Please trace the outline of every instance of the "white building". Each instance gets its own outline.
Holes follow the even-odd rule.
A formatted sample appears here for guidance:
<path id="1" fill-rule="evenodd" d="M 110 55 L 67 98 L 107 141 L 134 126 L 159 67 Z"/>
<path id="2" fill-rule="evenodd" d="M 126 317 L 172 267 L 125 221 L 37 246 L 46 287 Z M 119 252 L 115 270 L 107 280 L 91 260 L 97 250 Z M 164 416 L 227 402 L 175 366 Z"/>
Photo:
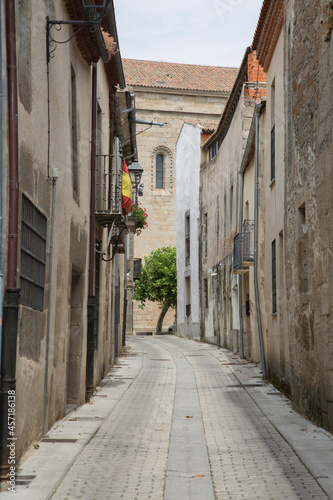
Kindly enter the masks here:
<path id="1" fill-rule="evenodd" d="M 199 296 L 199 258 L 198 235 L 199 202 L 201 139 L 201 127 L 184 123 L 177 144 L 176 173 L 177 215 L 176 229 L 177 241 L 177 331 L 178 335 L 190 338 L 200 338 L 200 320 L 199 313 L 200 309 Z"/>

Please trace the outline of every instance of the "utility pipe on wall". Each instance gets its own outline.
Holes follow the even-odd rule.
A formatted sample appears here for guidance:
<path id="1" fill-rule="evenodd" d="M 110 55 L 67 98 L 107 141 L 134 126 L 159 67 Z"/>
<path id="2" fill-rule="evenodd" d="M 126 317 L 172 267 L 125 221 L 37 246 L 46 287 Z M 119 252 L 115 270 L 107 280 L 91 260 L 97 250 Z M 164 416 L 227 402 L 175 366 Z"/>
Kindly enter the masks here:
<path id="1" fill-rule="evenodd" d="M 254 280 L 256 304 L 258 327 L 259 339 L 260 345 L 261 359 L 263 378 L 267 378 L 263 339 L 261 319 L 260 302 L 258 282 L 258 186 L 259 182 L 258 178 L 259 162 L 259 117 L 261 109 L 261 105 L 256 105 L 255 110 L 255 194 L 255 201 L 254 230 Z"/>
<path id="2" fill-rule="evenodd" d="M 6 202 L 7 198 L 6 183 L 6 166 L 7 164 L 3 146 L 6 140 L 7 134 L 7 128 L 6 124 L 5 113 L 7 103 L 6 80 L 5 63 L 6 61 L 4 56 L 0 63 L 0 163 L 0 243 L 0 372 L 1 370 L 1 361 L 2 317 L 2 308 L 3 298 L 4 280 L 6 237 L 5 223 L 6 219 L 5 215 L 6 211 Z M 0 3 L 0 54 L 3 54 L 3 45 L 5 30 L 5 26 L 4 22 L 5 16 L 4 3 Z"/>
<path id="3" fill-rule="evenodd" d="M 56 182 L 58 178 L 59 173 L 57 168 L 53 168 L 53 178 L 52 201 L 51 224 L 50 246 L 49 269 L 49 284 L 48 299 L 47 322 L 46 349 L 45 362 L 44 394 L 44 423 L 43 434 L 46 435 L 48 429 L 47 426 L 47 413 L 48 391 L 48 376 L 49 354 L 50 330 L 51 309 L 52 289 L 52 278 L 53 256 L 54 227 L 55 219 L 55 210 L 56 188 Z"/>
<path id="4" fill-rule="evenodd" d="M 9 165 L 9 194 L 8 198 L 9 206 L 7 276 L 7 285 L 4 302 L 1 359 L 1 383 L 0 406 L 0 480 L 8 480 L 9 458 L 8 437 L 14 438 L 8 435 L 9 395 L 12 401 L 16 394 L 16 368 L 18 321 L 19 297 L 19 289 L 17 288 L 18 216 L 19 189 L 18 154 L 18 113 L 16 47 L 15 12 L 15 0 L 6 0 L 6 31 L 8 102 L 8 143 Z"/>
<path id="5" fill-rule="evenodd" d="M 119 254 L 116 254 L 114 261 L 115 270 L 114 283 L 115 288 L 114 303 L 114 357 L 116 361 L 119 355 L 119 339 L 118 337 L 120 317 L 120 287 L 119 264 Z M 120 179 L 119 175 L 120 171 L 120 152 L 119 150 L 120 144 L 118 136 L 116 139 L 116 173 L 117 179 Z M 120 181 L 117 187 L 120 194 Z"/>
<path id="6" fill-rule="evenodd" d="M 240 357 L 244 359 L 245 355 L 244 350 L 244 342 L 243 319 L 243 313 L 242 290 L 242 276 L 240 273 L 238 276 L 238 302 L 239 310 L 240 332 Z M 243 213 L 243 195 L 244 173 L 240 171 L 240 200 L 239 223 L 239 234 L 242 235 Z M 242 237 L 241 239 L 241 253 L 242 251 Z"/>
<path id="7" fill-rule="evenodd" d="M 87 350 L 86 373 L 86 398 L 88 400 L 92 396 L 94 388 L 94 354 L 95 350 L 94 333 L 95 311 L 96 304 L 95 303 L 94 277 L 95 251 L 95 184 L 96 162 L 97 134 L 97 64 L 92 62 L 92 97 L 91 101 L 92 111 L 91 134 L 91 172 L 90 185 L 91 189 L 90 194 L 90 222 L 89 245 L 89 259 L 88 282 L 88 294 L 87 317 Z"/>
<path id="8" fill-rule="evenodd" d="M 6 7 L 7 31 L 7 57 L 8 79 L 8 93 L 9 97 L 8 101 L 9 129 L 8 139 L 9 143 L 9 211 L 8 238 L 7 277 L 7 288 L 12 289 L 17 289 L 17 260 L 18 238 L 18 211 L 19 189 L 18 156 L 18 112 L 17 89 L 17 73 L 16 50 L 15 11 L 15 0 L 6 0 Z"/>

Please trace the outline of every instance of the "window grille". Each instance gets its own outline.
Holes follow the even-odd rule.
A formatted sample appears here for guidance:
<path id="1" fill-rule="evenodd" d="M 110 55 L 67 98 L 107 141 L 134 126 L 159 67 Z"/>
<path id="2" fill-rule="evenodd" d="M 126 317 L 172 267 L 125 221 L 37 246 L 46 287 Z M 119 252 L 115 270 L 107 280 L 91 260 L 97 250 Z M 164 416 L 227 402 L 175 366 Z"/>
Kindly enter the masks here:
<path id="1" fill-rule="evenodd" d="M 233 256 L 233 272 L 240 269 L 242 265 L 241 256 L 241 234 L 239 233 L 234 237 Z"/>
<path id="2" fill-rule="evenodd" d="M 204 253 L 204 257 L 207 257 L 208 245 L 208 239 L 207 235 L 208 227 L 207 213 L 205 213 L 203 217 L 203 239 Z"/>
<path id="3" fill-rule="evenodd" d="M 44 307 L 45 268 L 46 258 L 47 219 L 34 205 L 30 200 L 23 195 L 22 200 L 22 224 L 21 263 L 20 283 L 21 293 L 21 303 L 29 307 L 42 311 Z"/>
<path id="4" fill-rule="evenodd" d="M 274 125 L 271 131 L 271 181 L 275 180 L 275 127 Z"/>
<path id="5" fill-rule="evenodd" d="M 189 277 L 185 277 L 185 311 L 186 317 L 189 317 L 191 314 L 191 278 Z"/>
<path id="6" fill-rule="evenodd" d="M 276 282 L 276 241 L 275 239 L 272 243 L 272 313 L 276 313 L 277 311 L 277 303 Z"/>
<path id="7" fill-rule="evenodd" d="M 208 294 L 208 280 L 206 279 L 204 279 L 204 298 L 205 308 L 207 308 L 209 307 Z"/>
<path id="8" fill-rule="evenodd" d="M 186 266 L 190 265 L 190 216 L 188 213 L 185 217 L 185 264 Z"/>
<path id="9" fill-rule="evenodd" d="M 98 347 L 99 327 L 99 312 L 100 300 L 99 302 L 100 296 L 100 254 L 96 252 L 95 255 L 95 299 L 94 322 L 94 347 L 97 351 Z M 101 242 L 96 240 L 96 250 L 100 250 L 101 246 Z"/>

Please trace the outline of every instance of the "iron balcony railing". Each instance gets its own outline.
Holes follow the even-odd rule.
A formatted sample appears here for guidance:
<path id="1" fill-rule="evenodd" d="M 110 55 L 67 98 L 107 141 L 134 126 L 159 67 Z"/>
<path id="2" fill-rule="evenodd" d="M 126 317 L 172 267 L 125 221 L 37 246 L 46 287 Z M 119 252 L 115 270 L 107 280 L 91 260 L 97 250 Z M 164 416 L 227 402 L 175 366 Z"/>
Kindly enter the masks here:
<path id="1" fill-rule="evenodd" d="M 96 218 L 101 225 L 110 225 L 115 221 L 117 222 L 122 220 L 122 164 L 121 157 L 119 157 L 119 161 L 116 161 L 115 155 L 103 155 L 97 155 L 96 170 L 96 199 L 95 197 Z"/>
<path id="2" fill-rule="evenodd" d="M 243 227 L 243 231 L 239 233 L 234 237 L 233 254 L 233 274 L 242 274 L 248 272 L 249 266 L 254 264 L 254 220 L 244 220 Z"/>
<path id="3" fill-rule="evenodd" d="M 248 265 L 254 265 L 254 220 L 244 220 L 243 229 L 243 265 L 247 266 Z"/>

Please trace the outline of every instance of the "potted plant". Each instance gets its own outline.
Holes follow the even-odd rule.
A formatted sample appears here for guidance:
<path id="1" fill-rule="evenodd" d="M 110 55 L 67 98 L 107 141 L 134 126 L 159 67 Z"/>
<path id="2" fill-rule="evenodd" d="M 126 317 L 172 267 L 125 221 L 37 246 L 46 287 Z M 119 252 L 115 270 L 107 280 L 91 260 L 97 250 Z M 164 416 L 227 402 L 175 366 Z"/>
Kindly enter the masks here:
<path id="1" fill-rule="evenodd" d="M 139 205 L 134 205 L 132 206 L 130 216 L 137 218 L 135 234 L 140 235 L 143 229 L 144 229 L 149 226 L 148 225 L 147 219 L 148 215 L 145 208 L 142 208 L 141 204 L 137 204 Z"/>

